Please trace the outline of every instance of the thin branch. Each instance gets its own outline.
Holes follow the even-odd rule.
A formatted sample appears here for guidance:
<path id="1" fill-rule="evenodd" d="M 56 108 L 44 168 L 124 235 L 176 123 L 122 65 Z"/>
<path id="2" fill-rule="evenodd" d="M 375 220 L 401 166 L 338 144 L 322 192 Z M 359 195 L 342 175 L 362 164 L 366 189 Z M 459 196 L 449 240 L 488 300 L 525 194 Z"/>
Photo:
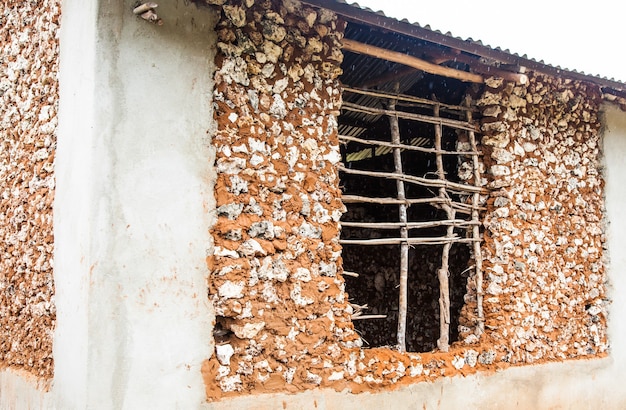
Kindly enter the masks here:
<path id="1" fill-rule="evenodd" d="M 367 171 L 352 169 L 339 165 L 338 170 L 350 174 L 351 174 L 375 177 L 400 180 L 422 186 L 441 188 L 447 188 L 455 192 L 466 193 L 487 193 L 486 189 L 470 185 L 451 182 L 444 179 L 430 179 L 408 175 L 403 175 L 394 173 L 371 171 Z"/>
<path id="2" fill-rule="evenodd" d="M 410 205 L 415 204 L 431 204 L 441 203 L 446 201 L 436 197 L 430 198 L 426 198 L 406 199 L 402 201 L 395 198 L 383 198 L 369 197 L 354 195 L 342 195 L 342 201 L 345 203 L 369 203 L 385 205 L 393 205 L 403 203 Z"/>
<path id="3" fill-rule="evenodd" d="M 440 207 L 436 204 L 447 203 L 458 212 L 470 215 L 473 208 L 472 204 L 467 204 L 458 202 L 454 202 L 449 199 L 435 198 L 420 198 L 418 199 L 407 199 L 403 201 L 409 205 L 418 204 L 427 204 L 436 207 Z M 368 203 L 384 205 L 393 205 L 401 203 L 399 200 L 392 198 L 376 198 L 353 195 L 343 195 L 342 199 L 344 203 Z M 476 210 L 486 210 L 486 208 L 478 206 Z"/>
<path id="4" fill-rule="evenodd" d="M 343 274 L 344 276 L 357 277 L 357 279 L 360 275 L 357 273 L 349 271 L 345 271 L 344 269 Z"/>
<path id="5" fill-rule="evenodd" d="M 402 105 L 401 102 L 408 102 L 420 104 L 425 107 L 431 107 L 438 103 L 428 99 L 402 94 L 398 94 L 390 93 L 379 90 L 369 90 L 343 85 L 343 92 L 347 92 L 375 97 L 397 100 L 397 105 Z M 466 106 L 440 104 L 441 107 L 446 109 L 451 112 L 458 113 L 459 111 L 464 112 L 474 110 L 470 107 Z"/>
<path id="6" fill-rule="evenodd" d="M 438 275 L 440 292 L 439 302 L 440 312 L 440 336 L 436 343 L 438 347 L 442 352 L 447 352 L 449 348 L 450 316 L 449 273 L 449 252 L 452 244 L 449 242 L 443 246 L 441 267 L 438 271 Z M 437 174 L 439 179 L 445 179 L 445 172 L 442 155 L 436 154 Z M 440 150 L 442 145 L 442 125 L 435 125 L 435 148 Z M 455 211 L 448 205 L 444 203 L 443 207 L 449 220 L 455 219 Z M 444 185 L 439 190 L 439 196 L 442 198 L 449 198 Z M 454 237 L 454 226 L 448 226 L 446 236 L 446 238 Z M 439 116 L 439 106 L 437 105 L 433 109 L 435 118 Z"/>
<path id="7" fill-rule="evenodd" d="M 357 142 L 366 145 L 380 146 L 392 148 L 399 148 L 403 150 L 424 152 L 427 153 L 439 153 L 447 155 L 468 155 L 482 154 L 481 152 L 467 151 L 454 151 L 438 150 L 433 148 L 429 148 L 403 144 L 397 144 L 391 143 L 384 141 L 364 139 L 345 135 L 339 135 L 339 139 L 342 141 L 346 141 Z"/>
<path id="8" fill-rule="evenodd" d="M 371 203 L 385 205 L 399 204 L 401 202 L 394 198 L 367 197 L 363 196 L 345 194 L 341 196 L 344 203 Z M 437 197 L 433 197 L 429 198 L 417 198 L 404 200 L 403 202 L 409 205 L 418 204 L 433 204 L 446 203 L 455 208 L 471 210 L 473 207 L 472 205 L 453 201 L 449 199 L 444 199 Z M 486 210 L 486 207 L 477 206 L 476 210 Z"/>
<path id="9" fill-rule="evenodd" d="M 390 229 L 399 229 L 404 227 L 410 230 L 413 229 L 421 229 L 442 226 L 465 227 L 481 224 L 477 221 L 469 221 L 458 219 L 447 220 L 424 222 L 409 222 L 405 223 L 401 222 L 375 222 L 371 223 L 361 222 L 341 222 L 342 227 L 352 227 L 368 229 L 379 229 L 383 230 Z"/>
<path id="10" fill-rule="evenodd" d="M 408 220 L 407 213 L 407 205 L 401 202 L 398 206 L 399 208 L 399 219 L 400 223 L 405 225 L 400 227 L 400 237 L 405 240 L 400 246 L 399 310 L 398 313 L 397 336 L 397 340 L 400 351 L 406 351 L 406 339 L 408 284 L 409 244 L 405 241 L 408 237 L 408 230 L 406 226 Z M 390 116 L 389 119 L 392 144 L 395 144 L 393 151 L 395 174 L 403 174 L 403 168 L 401 150 L 398 146 L 401 141 L 398 116 Z M 406 201 L 404 181 L 396 179 L 397 199 L 400 201 Z M 390 100 L 389 107 L 389 111 L 395 111 L 396 104 L 396 100 Z M 397 92 L 399 85 L 397 82 L 395 86 Z"/>
<path id="11" fill-rule="evenodd" d="M 378 319 L 383 319 L 387 318 L 387 315 L 359 315 L 357 316 L 352 316 L 351 319 L 354 320 L 359 320 Z"/>
<path id="12" fill-rule="evenodd" d="M 348 102 L 343 102 L 341 109 L 343 110 L 374 115 L 381 115 L 394 116 L 396 115 L 400 118 L 426 123 L 443 125 L 451 128 L 472 131 L 478 131 L 478 126 L 462 121 L 444 118 L 438 118 L 426 115 L 406 112 L 369 107 L 362 106 Z"/>
<path id="13" fill-rule="evenodd" d="M 476 270 L 475 268 L 476 277 L 475 281 L 477 298 L 478 336 L 484 333 L 483 289 L 483 279 L 482 256 L 480 239 L 480 230 L 479 225 L 474 225 L 472 231 L 472 235 L 475 240 L 473 247 Z M 474 175 L 474 184 L 479 187 L 481 183 L 481 178 L 479 170 L 479 159 L 477 155 L 472 156 Z M 479 194 L 474 193 L 472 200 L 473 209 L 471 214 L 473 222 L 479 222 L 479 213 L 477 209 L 480 199 Z M 474 132 L 469 132 L 469 139 L 472 150 L 476 151 L 477 145 Z M 471 112 L 467 112 L 466 116 L 468 121 L 472 121 L 472 116 Z"/>
<path id="14" fill-rule="evenodd" d="M 451 238 L 446 237 L 408 238 L 391 238 L 369 239 L 342 239 L 338 242 L 343 245 L 369 245 L 373 246 L 386 245 L 393 245 L 400 244 L 405 242 L 411 245 L 443 245 L 447 243 L 471 243 L 476 240 L 473 238 L 461 238 L 456 236 Z"/>

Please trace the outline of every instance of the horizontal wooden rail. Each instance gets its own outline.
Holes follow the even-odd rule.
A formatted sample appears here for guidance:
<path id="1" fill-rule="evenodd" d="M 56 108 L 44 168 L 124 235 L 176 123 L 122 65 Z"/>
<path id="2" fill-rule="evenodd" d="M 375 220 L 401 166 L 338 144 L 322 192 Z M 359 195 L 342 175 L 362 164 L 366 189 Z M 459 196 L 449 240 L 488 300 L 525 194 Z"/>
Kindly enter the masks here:
<path id="1" fill-rule="evenodd" d="M 353 195 L 343 195 L 341 200 L 345 203 L 367 203 L 385 205 L 396 205 L 402 203 L 406 203 L 407 205 L 420 204 L 428 204 L 437 207 L 437 204 L 447 204 L 457 211 L 468 215 L 474 209 L 481 211 L 483 211 L 487 208 L 479 206 L 475 207 L 471 204 L 467 204 L 456 202 L 441 198 L 424 198 L 400 200 L 395 198 L 387 198 L 369 197 Z"/>
<path id="2" fill-rule="evenodd" d="M 354 320 L 359 320 L 378 319 L 383 319 L 387 318 L 387 315 L 358 315 L 356 316 L 351 316 L 351 319 Z"/>
<path id="3" fill-rule="evenodd" d="M 451 128 L 477 132 L 480 130 L 478 126 L 468 122 L 426 115 L 393 110 L 379 109 L 381 108 L 366 107 L 348 102 L 343 102 L 341 109 L 344 110 L 373 115 L 385 115 L 390 116 L 427 123 L 446 126 Z"/>
<path id="4" fill-rule="evenodd" d="M 402 53 L 385 49 L 344 38 L 342 41 L 344 50 L 402 64 L 411 67 L 433 74 L 456 79 L 466 82 L 483 83 L 485 79 L 480 75 L 471 73 L 443 66 L 440 66 L 418 58 Z"/>
<path id="5" fill-rule="evenodd" d="M 357 277 L 357 279 L 360 275 L 357 273 L 349 271 L 345 271 L 344 269 L 343 274 L 344 276 Z"/>
<path id="6" fill-rule="evenodd" d="M 343 239 L 338 242 L 342 245 L 368 245 L 372 246 L 387 245 L 393 245 L 407 243 L 410 245 L 443 245 L 449 243 L 471 243 L 477 241 L 481 241 L 473 238 L 448 237 L 444 236 L 445 237 L 435 237 L 403 238 L 387 238 L 365 239 Z"/>
<path id="7" fill-rule="evenodd" d="M 367 171 L 347 168 L 343 165 L 338 166 L 338 170 L 350 174 L 398 180 L 422 186 L 434 187 L 439 188 L 445 187 L 445 188 L 455 192 L 466 193 L 488 193 L 484 188 L 472 185 L 462 184 L 440 179 L 431 179 L 420 177 L 387 172 Z"/>
<path id="8" fill-rule="evenodd" d="M 403 102 L 407 102 L 420 104 L 425 107 L 432 107 L 439 104 L 441 108 L 446 110 L 446 111 L 460 114 L 469 111 L 474 111 L 474 108 L 466 106 L 454 105 L 447 104 L 436 101 L 404 94 L 395 94 L 386 92 L 379 90 L 371 90 L 347 86 L 345 85 L 342 87 L 344 92 L 352 93 L 369 96 L 380 98 L 382 99 L 397 100 L 399 106 Z"/>
<path id="9" fill-rule="evenodd" d="M 396 205 L 402 203 L 409 205 L 416 204 L 425 204 L 446 203 L 450 201 L 440 198 L 432 197 L 434 198 L 424 198 L 408 199 L 400 200 L 396 198 L 369 197 L 354 195 L 342 195 L 342 201 L 345 203 L 369 203 L 385 205 Z"/>
<path id="10" fill-rule="evenodd" d="M 480 225 L 481 223 L 457 219 L 455 220 L 445 220 L 425 222 L 409 222 L 405 223 L 399 222 L 354 222 L 342 221 L 341 224 L 344 227 L 351 227 L 371 229 L 382 229 L 380 230 L 398 229 L 404 227 L 408 229 L 421 229 L 442 226 L 464 227 L 476 225 Z"/>
<path id="11" fill-rule="evenodd" d="M 429 148 L 417 146 L 402 144 L 395 144 L 388 142 L 377 140 L 361 139 L 361 138 L 344 135 L 339 135 L 340 141 L 357 142 L 366 145 L 380 146 L 384 147 L 395 148 L 399 148 L 405 150 L 417 151 L 421 152 L 430 153 L 438 153 L 446 155 L 465 155 L 469 156 L 474 155 L 482 155 L 482 152 L 474 151 L 454 151 L 438 150 L 434 148 Z"/>

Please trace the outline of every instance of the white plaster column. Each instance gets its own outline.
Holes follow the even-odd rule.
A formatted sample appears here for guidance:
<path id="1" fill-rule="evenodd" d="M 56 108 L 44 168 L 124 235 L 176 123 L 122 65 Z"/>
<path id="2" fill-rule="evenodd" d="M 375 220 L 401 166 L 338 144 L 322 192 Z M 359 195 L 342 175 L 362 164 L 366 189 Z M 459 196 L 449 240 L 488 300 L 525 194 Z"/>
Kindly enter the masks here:
<path id="1" fill-rule="evenodd" d="M 614 361 L 618 372 L 623 372 L 626 367 L 626 323 L 623 319 L 626 315 L 626 253 L 623 248 L 626 242 L 626 113 L 614 105 L 606 104 L 603 108 L 603 120 L 604 128 L 603 132 L 605 172 L 605 199 L 607 224 L 608 266 L 608 288 L 611 301 L 609 308 L 608 329 L 611 348 L 610 355 Z"/>
<path id="2" fill-rule="evenodd" d="M 160 2 L 157 11 L 165 24 L 159 27 L 132 15 L 133 1 L 90 1 L 65 0 L 62 9 L 59 130 L 56 164 L 57 186 L 54 211 L 57 324 L 54 349 L 55 373 L 53 389 L 59 408 L 197 408 L 205 399 L 200 365 L 212 353 L 211 332 L 213 317 L 207 297 L 207 270 L 205 258 L 211 247 L 208 231 L 213 217 L 213 177 L 210 138 L 213 121 L 211 100 L 215 35 L 213 13 L 207 8 L 199 8 L 182 0 Z"/>

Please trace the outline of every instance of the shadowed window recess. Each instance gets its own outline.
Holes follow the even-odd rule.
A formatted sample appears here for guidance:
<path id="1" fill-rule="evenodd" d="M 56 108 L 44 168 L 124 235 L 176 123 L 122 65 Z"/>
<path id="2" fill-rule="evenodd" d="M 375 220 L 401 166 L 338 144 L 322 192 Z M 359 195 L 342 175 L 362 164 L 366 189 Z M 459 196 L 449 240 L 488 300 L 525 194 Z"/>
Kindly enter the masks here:
<path id="1" fill-rule="evenodd" d="M 394 34 L 373 31 L 368 27 L 349 22 L 346 32 L 348 47 L 343 64 L 342 82 L 344 87 L 342 111 L 338 120 L 342 157 L 340 168 L 341 187 L 347 211 L 342 219 L 343 268 L 346 285 L 354 311 L 353 320 L 367 347 L 394 346 L 403 351 L 423 352 L 436 349 L 447 352 L 449 344 L 459 339 L 459 327 L 479 338 L 483 330 L 480 212 L 481 197 L 484 193 L 478 130 L 469 95 L 478 91 L 464 63 L 451 60 L 441 66 L 444 75 L 434 74 L 387 59 L 387 51 L 404 54 L 441 63 L 437 55 L 448 56 L 440 46 Z"/>

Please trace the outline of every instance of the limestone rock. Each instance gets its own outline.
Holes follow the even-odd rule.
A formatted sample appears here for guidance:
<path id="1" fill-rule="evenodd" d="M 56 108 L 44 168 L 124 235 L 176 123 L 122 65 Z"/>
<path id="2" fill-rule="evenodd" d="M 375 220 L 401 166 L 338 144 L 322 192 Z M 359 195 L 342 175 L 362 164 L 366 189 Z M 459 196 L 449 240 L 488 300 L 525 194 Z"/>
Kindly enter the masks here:
<path id="1" fill-rule="evenodd" d="M 234 351 L 233 347 L 229 344 L 225 344 L 223 345 L 217 345 L 216 348 L 216 356 L 219 362 L 224 366 L 229 366 L 230 364 L 230 360 L 234 353 Z"/>

